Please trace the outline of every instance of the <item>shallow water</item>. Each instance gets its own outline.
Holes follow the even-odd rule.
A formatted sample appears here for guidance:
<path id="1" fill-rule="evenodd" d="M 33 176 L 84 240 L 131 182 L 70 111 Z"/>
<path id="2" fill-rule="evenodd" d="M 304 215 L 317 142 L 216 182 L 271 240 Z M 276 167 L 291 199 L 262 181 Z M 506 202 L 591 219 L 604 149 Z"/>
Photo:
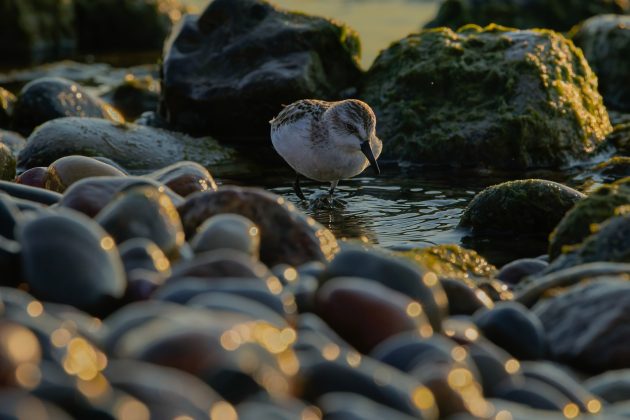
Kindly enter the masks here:
<path id="1" fill-rule="evenodd" d="M 381 164 L 382 174 L 377 177 L 371 175 L 369 168 L 363 175 L 340 182 L 334 196 L 343 201 L 342 205 L 334 207 L 314 207 L 311 202 L 301 202 L 295 195 L 292 188 L 293 176 L 289 170 L 277 169 L 270 173 L 257 174 L 256 178 L 247 177 L 239 178 L 237 183 L 243 185 L 259 185 L 281 195 L 334 232 L 338 238 L 357 239 L 392 249 L 407 249 L 438 244 L 454 243 L 476 250 L 495 264 L 500 265 L 520 257 L 535 257 L 546 253 L 546 241 L 539 238 L 506 238 L 502 240 L 471 240 L 466 230 L 456 228 L 461 215 L 472 197 L 484 188 L 510 179 L 536 178 L 549 179 L 584 189 L 573 177 L 574 173 L 543 171 L 524 173 L 512 173 L 494 174 L 457 170 L 439 170 L 417 167 L 407 167 L 391 163 Z M 308 180 L 301 183 L 303 191 L 309 200 L 326 194 L 328 185 Z"/>
<path id="2" fill-rule="evenodd" d="M 392 42 L 420 29 L 422 25 L 434 17 L 439 5 L 439 0 L 273 0 L 272 3 L 289 10 L 296 10 L 311 14 L 332 18 L 348 24 L 358 32 L 362 43 L 362 56 L 361 63 L 364 68 L 368 68 L 380 50 L 384 49 Z M 183 0 L 183 2 L 201 11 L 210 0 Z"/>

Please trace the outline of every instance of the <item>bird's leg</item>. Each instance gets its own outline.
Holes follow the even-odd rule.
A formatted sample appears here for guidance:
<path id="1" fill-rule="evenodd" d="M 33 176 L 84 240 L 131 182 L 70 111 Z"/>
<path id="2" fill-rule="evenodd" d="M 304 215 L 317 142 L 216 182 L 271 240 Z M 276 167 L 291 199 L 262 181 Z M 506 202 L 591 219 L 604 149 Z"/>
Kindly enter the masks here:
<path id="1" fill-rule="evenodd" d="M 301 189 L 300 184 L 300 174 L 296 172 L 296 176 L 295 180 L 293 184 L 293 188 L 295 193 L 301 201 L 302 200 L 306 200 L 306 199 Z"/>
<path id="2" fill-rule="evenodd" d="M 329 192 L 329 196 L 331 204 L 333 200 L 333 197 L 334 191 L 337 186 L 339 181 L 337 180 L 331 182 L 331 186 Z"/>

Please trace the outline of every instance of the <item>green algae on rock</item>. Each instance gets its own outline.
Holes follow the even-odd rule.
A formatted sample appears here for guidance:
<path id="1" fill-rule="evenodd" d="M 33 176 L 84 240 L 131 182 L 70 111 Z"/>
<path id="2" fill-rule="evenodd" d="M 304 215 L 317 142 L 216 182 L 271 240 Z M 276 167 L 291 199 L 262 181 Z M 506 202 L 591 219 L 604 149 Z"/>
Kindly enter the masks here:
<path id="1" fill-rule="evenodd" d="M 579 49 L 561 35 L 547 30 L 522 31 L 492 25 L 485 28 L 469 25 L 455 32 L 447 28 L 425 30 L 394 43 L 380 54 L 366 75 L 360 96 L 374 108 L 379 122 L 377 129 L 385 142 L 384 156 L 421 163 L 490 167 L 510 169 L 565 166 L 575 160 L 590 157 L 612 128 L 597 88 L 597 81 Z"/>
<path id="2" fill-rule="evenodd" d="M 630 177 L 630 157 L 624 156 L 616 156 L 598 164 L 591 169 L 591 171 L 599 175 L 606 182 L 612 182 L 626 177 Z"/>
<path id="3" fill-rule="evenodd" d="M 446 0 L 442 4 L 436 17 L 424 26 L 428 28 L 445 26 L 455 29 L 463 25 L 472 23 L 482 25 L 487 25 L 493 23 L 524 29 L 531 28 L 548 28 L 560 31 L 565 31 L 581 21 L 591 16 L 607 13 L 614 13 L 618 14 L 630 12 L 630 4 L 626 1 L 594 0 L 456 0 Z"/>
<path id="4" fill-rule="evenodd" d="M 599 85 L 599 90 L 602 95 L 607 106 L 613 109 L 630 113 L 630 16 L 616 15 L 601 15 L 590 18 L 573 29 L 570 35 L 575 45 L 581 48 L 591 67 L 598 77 Z"/>
<path id="5" fill-rule="evenodd" d="M 615 125 L 613 132 L 608 135 L 606 142 L 615 147 L 618 153 L 624 156 L 630 156 L 630 123 Z"/>
<path id="6" fill-rule="evenodd" d="M 10 181 L 14 179 L 16 174 L 16 159 L 9 148 L 4 144 L 0 143 L 0 179 Z"/>
<path id="7" fill-rule="evenodd" d="M 1 87 L 0 88 L 0 129 L 5 129 L 9 128 L 10 124 L 10 120 L 12 113 L 13 107 L 17 99 L 12 93 Z"/>
<path id="8" fill-rule="evenodd" d="M 593 228 L 615 214 L 619 206 L 630 205 L 630 178 L 624 178 L 611 184 L 606 184 L 576 204 L 574 208 L 567 212 L 550 235 L 549 256 L 554 259 L 564 252 L 568 252 L 591 234 Z"/>
<path id="9" fill-rule="evenodd" d="M 337 99 L 342 96 L 342 92 L 356 84 L 361 75 L 359 66 L 360 42 L 357 34 L 347 26 L 328 19 L 280 10 L 264 0 L 214 0 L 200 16 L 186 16 L 165 45 L 162 70 L 162 92 L 160 114 L 172 125 L 190 134 L 211 135 L 221 139 L 234 139 L 261 142 L 268 146 L 269 120 L 281 110 L 283 106 L 303 98 Z"/>
<path id="10" fill-rule="evenodd" d="M 212 168 L 233 163 L 237 153 L 232 149 L 221 146 L 211 138 L 197 139 L 164 130 L 131 124 L 117 124 L 103 119 L 70 117 L 52 120 L 36 129 L 29 138 L 26 147 L 19 153 L 18 164 L 21 171 L 36 166 L 47 166 L 59 158 L 70 155 L 101 156 L 109 158 L 121 165 L 126 169 L 139 171 L 156 170 L 182 160 L 194 160 L 206 167 Z"/>
<path id="11" fill-rule="evenodd" d="M 456 278 L 460 279 L 483 278 L 487 278 L 494 277 L 497 273 L 497 269 L 475 251 L 466 249 L 454 244 L 440 245 L 424 248 L 418 248 L 398 253 L 400 255 L 409 259 L 426 270 L 432 271 L 440 278 Z"/>
<path id="12" fill-rule="evenodd" d="M 552 262 L 545 272 L 551 272 L 588 263 L 597 262 L 613 262 L 630 263 L 630 202 L 629 204 L 617 207 L 614 211 L 614 215 L 596 227 L 595 232 L 587 238 L 578 246 L 573 247 L 569 252 L 564 253 Z"/>
<path id="13" fill-rule="evenodd" d="M 552 181 L 535 179 L 504 182 L 487 188 L 475 196 L 464 211 L 458 226 L 471 228 L 473 233 L 482 235 L 491 234 L 505 235 L 510 233 L 532 235 L 548 235 L 568 211 L 585 196 L 581 193 L 566 186 Z"/>

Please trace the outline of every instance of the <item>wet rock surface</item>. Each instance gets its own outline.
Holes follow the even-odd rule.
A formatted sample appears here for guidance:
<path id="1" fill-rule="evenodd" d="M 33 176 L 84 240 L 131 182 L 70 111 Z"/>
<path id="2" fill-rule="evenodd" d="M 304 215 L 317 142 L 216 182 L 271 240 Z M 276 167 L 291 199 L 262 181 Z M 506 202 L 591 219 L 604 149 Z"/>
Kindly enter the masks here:
<path id="1" fill-rule="evenodd" d="M 383 152 L 385 157 L 408 160 L 419 163 L 516 169 L 539 167 L 557 167 L 590 156 L 612 128 L 597 88 L 596 79 L 580 52 L 559 34 L 549 31 L 519 31 L 493 26 L 486 27 L 468 26 L 456 32 L 443 28 L 413 34 L 393 44 L 381 53 L 365 76 L 360 96 L 374 108 L 379 124 L 377 128 L 380 137 L 389 141 Z"/>
<path id="2" fill-rule="evenodd" d="M 531 179 L 525 180 L 511 181 L 490 187 L 475 196 L 463 213 L 459 226 L 471 228 L 473 233 L 477 235 L 505 234 L 509 232 L 513 234 L 531 234 L 548 235 L 568 211 L 585 196 L 577 191 L 563 185 L 551 181 Z"/>
<path id="3" fill-rule="evenodd" d="M 86 117 L 103 118 L 118 123 L 123 123 L 124 119 L 115 109 L 86 91 L 80 85 L 66 79 L 46 77 L 41 79 L 37 79 L 27 84 L 19 94 L 12 114 L 12 125 L 15 130 L 27 137 L 35 128 L 48 121 L 59 118 L 68 117 Z"/>
<path id="4" fill-rule="evenodd" d="M 356 34 L 346 26 L 329 20 L 280 10 L 266 2 L 258 0 L 220 0 L 210 3 L 200 16 L 186 16 L 167 42 L 163 62 L 163 88 L 160 113 L 169 123 L 190 133 L 208 135 L 224 138 L 256 139 L 261 142 L 268 131 L 268 121 L 281 110 L 282 106 L 304 98 L 334 99 L 341 97 L 341 92 L 354 84 L 360 75 L 358 63 L 359 40 Z"/>
<path id="5" fill-rule="evenodd" d="M 589 64 L 598 77 L 598 87 L 608 108 L 630 113 L 630 89 L 627 82 L 630 71 L 630 61 L 627 52 L 630 47 L 630 16 L 608 14 L 590 18 L 571 31 L 571 38 L 576 45 L 582 49 Z"/>
<path id="6" fill-rule="evenodd" d="M 610 217 L 614 216 L 617 208 L 630 204 L 630 179 L 626 178 L 603 186 L 578 203 L 569 211 L 563 217 L 550 235 L 549 255 L 551 259 L 557 258 L 564 250 L 569 251 L 575 246 L 579 244 L 592 233 L 592 227 L 603 222 Z"/>
<path id="7" fill-rule="evenodd" d="M 255 189 L 228 187 L 216 192 L 197 193 L 191 196 L 178 208 L 187 237 L 191 238 L 198 227 L 208 218 L 217 214 L 226 213 L 239 214 L 249 219 L 260 228 L 261 242 L 261 261 L 271 266 L 280 263 L 299 265 L 313 260 L 328 261 L 338 250 L 338 244 L 331 232 L 312 219 L 302 214 L 282 198 Z"/>
<path id="8" fill-rule="evenodd" d="M 628 347 L 627 308 L 630 290 L 625 281 L 601 280 L 589 284 L 576 286 L 562 295 L 539 304 L 534 310 L 543 323 L 549 342 L 549 352 L 554 359 L 588 371 L 597 372 L 628 367 Z"/>
<path id="9" fill-rule="evenodd" d="M 235 152 L 231 149 L 220 146 L 213 139 L 195 139 L 163 130 L 131 124 L 118 124 L 100 119 L 71 117 L 51 121 L 43 125 L 30 136 L 26 146 L 20 153 L 17 165 L 23 170 L 36 166 L 47 166 L 54 161 L 67 155 L 103 156 L 111 159 L 129 170 L 157 170 L 181 160 L 195 159 L 205 167 L 221 166 L 221 164 L 229 164 Z"/>
<path id="10" fill-rule="evenodd" d="M 480 2 L 475 0 L 446 0 L 441 5 L 437 15 L 426 27 L 433 28 L 441 26 L 446 26 L 455 29 L 470 23 L 485 25 L 495 23 L 511 27 L 526 29 L 531 28 L 548 28 L 560 31 L 568 31 L 574 25 L 587 18 L 594 15 L 609 13 L 621 14 L 630 12 L 630 6 L 623 2 L 597 0 L 585 2 L 578 0 L 565 1 L 560 5 L 551 0 L 489 0 Z"/>

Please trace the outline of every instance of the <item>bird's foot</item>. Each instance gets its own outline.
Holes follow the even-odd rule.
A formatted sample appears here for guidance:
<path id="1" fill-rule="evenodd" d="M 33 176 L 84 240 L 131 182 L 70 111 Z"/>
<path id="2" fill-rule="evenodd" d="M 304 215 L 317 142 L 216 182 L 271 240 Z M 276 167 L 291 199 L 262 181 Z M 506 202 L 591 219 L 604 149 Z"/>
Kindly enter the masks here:
<path id="1" fill-rule="evenodd" d="M 325 192 L 319 192 L 314 194 L 309 197 L 309 207 L 314 210 L 325 209 L 341 209 L 345 207 L 347 203 L 346 201 L 339 198 L 333 196 Z"/>

